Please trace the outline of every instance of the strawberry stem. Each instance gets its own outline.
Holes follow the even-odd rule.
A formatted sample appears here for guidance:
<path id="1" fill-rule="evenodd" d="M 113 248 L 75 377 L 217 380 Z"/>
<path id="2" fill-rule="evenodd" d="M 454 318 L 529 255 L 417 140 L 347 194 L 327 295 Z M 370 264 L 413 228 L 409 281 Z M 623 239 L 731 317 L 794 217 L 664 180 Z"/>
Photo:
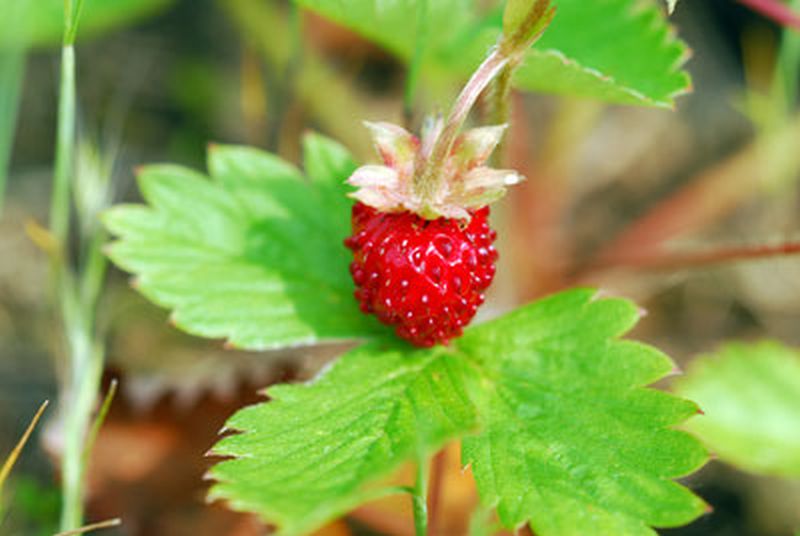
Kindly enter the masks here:
<path id="1" fill-rule="evenodd" d="M 501 53 L 501 47 L 496 47 L 474 73 L 458 97 L 444 127 L 435 144 L 428 160 L 421 165 L 422 172 L 417 174 L 414 179 L 414 189 L 421 199 L 427 201 L 433 199 L 438 188 L 441 177 L 440 171 L 454 144 L 457 136 L 465 120 L 481 93 L 509 61 L 509 57 Z M 423 212 L 422 217 L 430 216 Z"/>
<path id="2" fill-rule="evenodd" d="M 436 217 L 428 207 L 439 189 L 442 175 L 441 171 L 447 158 L 450 154 L 463 124 L 480 95 L 501 72 L 505 72 L 504 77 L 510 79 L 513 71 L 522 61 L 527 50 L 541 35 L 551 21 L 555 13 L 548 0 L 537 0 L 533 5 L 520 25 L 510 35 L 503 32 L 498 43 L 473 74 L 457 98 L 443 128 L 426 160 L 418 163 L 417 169 L 422 170 L 414 177 L 414 191 L 423 200 L 422 217 Z"/>

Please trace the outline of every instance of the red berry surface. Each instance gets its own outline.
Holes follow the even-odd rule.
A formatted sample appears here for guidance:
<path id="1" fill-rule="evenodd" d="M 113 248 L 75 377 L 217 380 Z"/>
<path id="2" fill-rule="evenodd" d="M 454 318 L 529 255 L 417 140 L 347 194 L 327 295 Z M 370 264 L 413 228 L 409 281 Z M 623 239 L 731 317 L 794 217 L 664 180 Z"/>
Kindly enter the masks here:
<path id="1" fill-rule="evenodd" d="M 395 327 L 397 334 L 415 345 L 427 347 L 446 342 L 462 333 L 462 328 L 469 323 L 484 300 L 483 292 L 490 286 L 495 273 L 494 263 L 498 255 L 492 244 L 497 235 L 487 223 L 489 208 L 485 207 L 471 213 L 471 220 L 465 221 L 443 218 L 427 220 L 411 212 L 385 213 L 361 203 L 355 203 L 352 212 L 353 234 L 344 244 L 354 252 L 351 273 L 357 288 L 355 295 L 363 312 L 374 314 L 385 324 Z"/>

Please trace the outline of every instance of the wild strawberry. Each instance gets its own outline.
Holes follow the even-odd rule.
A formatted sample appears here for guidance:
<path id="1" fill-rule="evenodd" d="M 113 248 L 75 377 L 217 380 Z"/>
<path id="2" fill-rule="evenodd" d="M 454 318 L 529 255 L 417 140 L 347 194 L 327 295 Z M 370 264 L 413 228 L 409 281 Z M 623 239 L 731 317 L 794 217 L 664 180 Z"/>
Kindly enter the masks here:
<path id="1" fill-rule="evenodd" d="M 355 294 L 364 312 L 375 314 L 383 323 L 396 327 L 397 335 L 419 346 L 432 346 L 438 342 L 445 343 L 461 334 L 463 327 L 469 323 L 484 300 L 483 292 L 490 286 L 495 273 L 494 263 L 498 255 L 492 244 L 497 234 L 487 224 L 488 206 L 475 211 L 465 223 L 446 218 L 427 220 L 411 212 L 385 213 L 357 202 L 352 211 L 353 236 L 345 244 L 354 251 L 355 260 L 351 265 L 351 273 L 358 288 Z"/>
<path id="2" fill-rule="evenodd" d="M 484 164 L 502 136 L 504 127 L 484 127 L 466 131 L 444 148 L 438 146 L 443 129 L 441 121 L 428 122 L 421 140 L 397 126 L 385 123 L 369 124 L 384 165 L 366 165 L 355 171 L 347 182 L 359 189 L 351 195 L 358 200 L 352 211 L 353 235 L 344 242 L 355 253 L 351 271 L 357 289 L 355 293 L 363 312 L 374 314 L 384 323 L 395 327 L 397 335 L 419 346 L 431 346 L 457 337 L 474 316 L 494 276 L 497 253 L 492 245 L 497 234 L 488 226 L 489 203 L 502 196 L 507 185 L 517 183 L 521 178 L 515 171 L 489 169 Z"/>

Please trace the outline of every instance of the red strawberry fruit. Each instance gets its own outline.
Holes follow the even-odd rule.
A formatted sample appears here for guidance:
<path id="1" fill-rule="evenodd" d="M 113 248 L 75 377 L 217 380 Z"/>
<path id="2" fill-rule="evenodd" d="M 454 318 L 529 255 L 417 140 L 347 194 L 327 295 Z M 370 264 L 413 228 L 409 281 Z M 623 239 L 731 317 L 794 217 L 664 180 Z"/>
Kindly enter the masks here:
<path id="1" fill-rule="evenodd" d="M 358 201 L 352 209 L 353 235 L 344 242 L 355 253 L 350 272 L 357 287 L 355 295 L 364 313 L 376 315 L 380 321 L 395 328 L 397 334 L 415 345 L 427 347 L 446 342 L 458 336 L 475 315 L 494 276 L 497 253 L 493 245 L 496 235 L 487 222 L 489 203 L 502 196 L 507 185 L 517 183 L 521 177 L 514 171 L 492 169 L 483 165 L 499 141 L 504 127 L 483 127 L 467 131 L 456 138 L 435 165 L 431 165 L 442 128 L 441 122 L 432 121 L 420 140 L 398 126 L 385 123 L 369 124 L 384 165 L 366 165 L 355 171 L 347 182 L 359 189 L 351 195 Z"/>
<path id="2" fill-rule="evenodd" d="M 498 255 L 492 243 L 497 235 L 487 223 L 488 206 L 474 211 L 466 222 L 445 218 L 427 220 L 411 212 L 387 213 L 357 202 L 353 207 L 352 220 L 354 235 L 344 243 L 354 252 L 355 259 L 351 266 L 351 273 L 358 288 L 355 293 L 363 312 L 375 314 L 382 323 L 395 327 L 398 335 L 418 346 L 428 347 L 460 335 L 463 327 L 469 323 L 484 300 L 483 292 L 490 286 L 495 273 L 494 263 Z"/>

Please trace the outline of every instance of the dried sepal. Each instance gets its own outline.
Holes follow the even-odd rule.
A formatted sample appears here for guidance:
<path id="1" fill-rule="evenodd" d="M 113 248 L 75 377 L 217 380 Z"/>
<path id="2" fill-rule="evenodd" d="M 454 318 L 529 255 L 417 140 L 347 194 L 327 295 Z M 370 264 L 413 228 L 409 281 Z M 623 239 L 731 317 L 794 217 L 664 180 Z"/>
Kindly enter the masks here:
<path id="1" fill-rule="evenodd" d="M 399 126 L 389 123 L 368 123 L 376 148 L 383 161 L 383 165 L 366 165 L 357 169 L 347 182 L 358 189 L 350 196 L 383 212 L 410 211 L 429 219 L 441 217 L 463 219 L 469 218 L 471 211 L 495 201 L 504 195 L 507 187 L 521 181 L 523 177 L 514 170 L 497 170 L 484 165 L 498 145 L 506 129 L 505 125 L 479 127 L 463 132 L 456 140 L 448 157 L 437 171 L 441 180 L 437 181 L 437 188 L 424 199 L 415 189 L 416 174 L 421 173 L 443 128 L 443 121 L 439 116 L 427 118 L 420 139 Z"/>

